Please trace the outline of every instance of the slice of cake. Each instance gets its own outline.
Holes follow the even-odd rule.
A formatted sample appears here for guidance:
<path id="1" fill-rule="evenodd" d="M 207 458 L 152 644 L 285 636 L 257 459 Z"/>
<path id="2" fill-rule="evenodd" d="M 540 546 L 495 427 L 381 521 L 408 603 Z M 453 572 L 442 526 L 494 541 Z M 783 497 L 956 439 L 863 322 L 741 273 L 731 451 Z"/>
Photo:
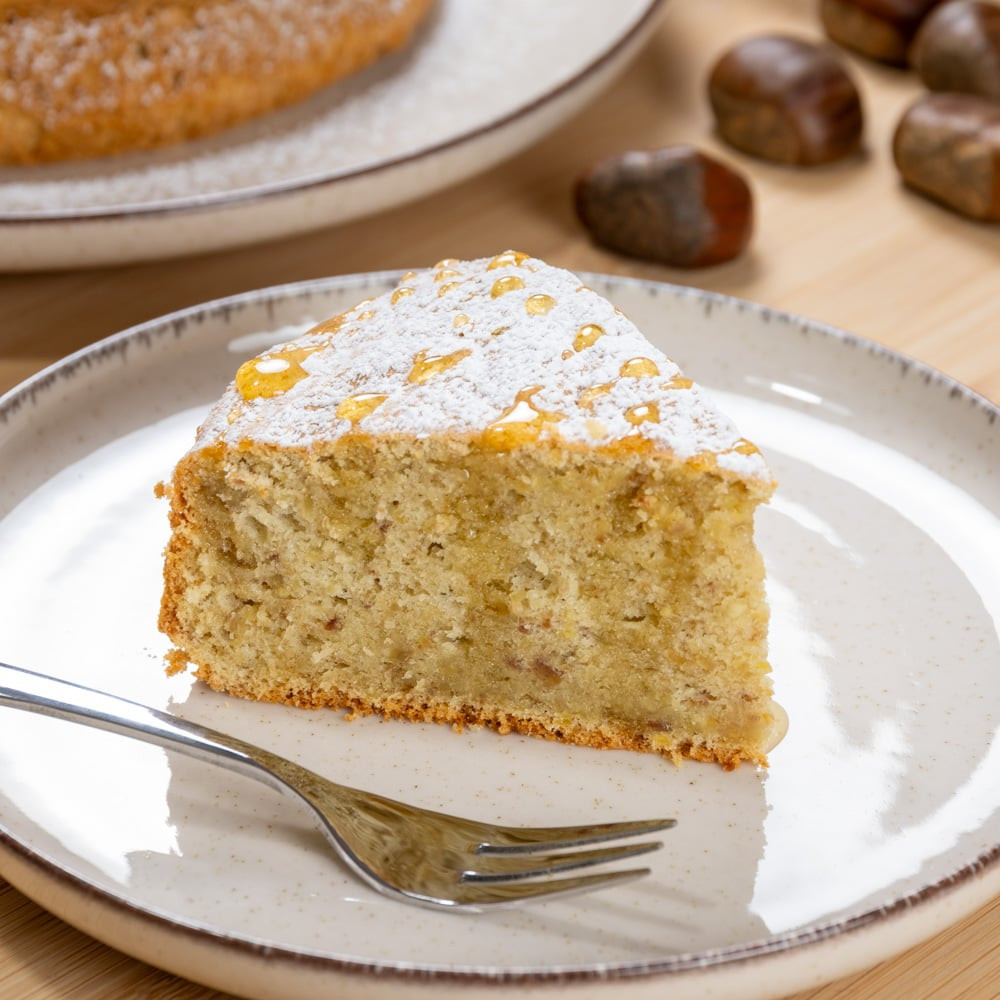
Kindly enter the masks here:
<path id="1" fill-rule="evenodd" d="M 193 664 L 201 681 L 234 695 L 310 707 L 331 706 L 390 717 L 488 726 L 598 747 L 644 750 L 734 766 L 742 760 L 763 763 L 779 729 L 781 712 L 771 701 L 763 563 L 753 543 L 754 509 L 772 493 L 773 481 L 759 452 L 623 314 L 571 274 L 520 253 L 506 252 L 489 260 L 443 261 L 431 270 L 406 274 L 395 288 L 242 365 L 166 488 L 172 508 L 160 626 L 175 643 L 172 670 Z"/>

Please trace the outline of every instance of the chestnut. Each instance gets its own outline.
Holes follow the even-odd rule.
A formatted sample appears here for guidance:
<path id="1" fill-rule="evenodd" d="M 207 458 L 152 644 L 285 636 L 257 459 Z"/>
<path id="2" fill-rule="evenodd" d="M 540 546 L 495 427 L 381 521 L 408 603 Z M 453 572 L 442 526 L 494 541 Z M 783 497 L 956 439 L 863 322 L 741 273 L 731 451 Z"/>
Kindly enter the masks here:
<path id="1" fill-rule="evenodd" d="M 800 166 L 824 164 L 847 156 L 859 149 L 863 128 L 862 106 L 857 87 L 834 53 L 824 46 L 781 35 L 764 35 L 751 38 L 726 51 L 715 65 L 709 77 L 708 91 L 718 130 L 724 140 L 741 151 L 769 161 Z"/>
<path id="2" fill-rule="evenodd" d="M 1000 7 L 991 3 L 966 0 L 953 0 L 935 9 L 923 23 L 914 40 L 911 56 L 912 64 L 926 87 L 934 91 L 971 93 L 1000 100 Z"/>
<path id="3" fill-rule="evenodd" d="M 901 118 L 893 137 L 893 155 L 897 168 L 907 185 L 967 217 L 984 221 L 1000 222 L 1000 103 L 975 95 L 947 93 L 931 93 L 923 96 L 910 106 Z"/>
<path id="4" fill-rule="evenodd" d="M 578 179 L 574 192 L 577 215 L 597 243 L 620 253 L 681 268 L 695 268 L 718 264 L 736 257 L 746 247 L 753 229 L 753 198 L 749 185 L 739 173 L 715 159 L 689 146 L 676 146 L 647 151 L 632 151 L 600 161 Z"/>
<path id="5" fill-rule="evenodd" d="M 844 47 L 874 60 L 895 66 L 904 67 L 908 65 L 911 43 L 924 18 L 942 0 L 820 0 L 820 16 L 825 32 L 831 40 Z"/>

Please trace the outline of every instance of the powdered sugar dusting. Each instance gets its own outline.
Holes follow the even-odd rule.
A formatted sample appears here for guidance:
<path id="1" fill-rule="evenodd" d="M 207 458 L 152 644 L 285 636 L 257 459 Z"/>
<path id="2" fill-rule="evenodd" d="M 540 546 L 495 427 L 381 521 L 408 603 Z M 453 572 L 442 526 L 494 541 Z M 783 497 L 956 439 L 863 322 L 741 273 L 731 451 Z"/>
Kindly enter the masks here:
<path id="1" fill-rule="evenodd" d="M 354 432 L 372 435 L 451 435 L 474 439 L 501 450 L 536 441 L 552 440 L 606 448 L 628 440 L 649 442 L 685 459 L 711 455 L 719 468 L 738 476 L 771 481 L 764 459 L 699 387 L 683 377 L 677 365 L 649 343 L 630 320 L 571 273 L 522 254 L 507 252 L 490 259 L 441 262 L 433 268 L 405 276 L 396 289 L 361 303 L 304 336 L 275 347 L 245 365 L 199 431 L 197 447 L 222 440 L 234 445 L 246 439 L 285 446 L 309 446 Z"/>

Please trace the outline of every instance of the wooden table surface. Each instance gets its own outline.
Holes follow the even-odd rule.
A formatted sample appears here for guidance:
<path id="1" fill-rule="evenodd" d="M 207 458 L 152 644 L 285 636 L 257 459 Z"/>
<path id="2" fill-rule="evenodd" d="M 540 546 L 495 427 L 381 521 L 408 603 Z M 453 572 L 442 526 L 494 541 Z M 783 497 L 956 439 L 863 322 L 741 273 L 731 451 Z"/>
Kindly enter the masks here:
<path id="1" fill-rule="evenodd" d="M 657 33 L 636 60 L 610 88 L 548 138 L 486 173 L 439 194 L 368 219 L 273 244 L 180 260 L 99 270 L 0 276 L 0 392 L 76 348 L 144 320 L 191 304 L 263 286 L 325 275 L 430 264 L 441 258 L 488 255 L 507 247 L 521 248 L 561 266 L 665 280 L 728 293 L 833 324 L 900 350 L 950 374 L 995 401 L 1000 401 L 1000 227 L 968 222 L 902 189 L 889 156 L 890 137 L 900 112 L 921 89 L 912 75 L 845 57 L 861 89 L 867 118 L 864 154 L 835 166 L 807 171 L 764 165 L 728 150 L 714 137 L 703 88 L 708 67 L 730 42 L 755 32 L 783 30 L 818 39 L 821 35 L 813 0 L 670 0 Z M 678 271 L 628 260 L 596 249 L 576 220 L 569 195 L 576 175 L 604 154 L 675 143 L 692 143 L 735 164 L 749 177 L 756 196 L 757 227 L 750 251 L 732 263 L 700 271 Z M 0 999 L 37 1000 L 143 997 L 201 1000 L 223 996 L 116 953 L 55 919 L 0 879 Z M 943 934 L 866 972 L 799 995 L 797 1000 L 892 1000 L 932 997 L 978 1000 L 1000 997 L 1000 900 L 996 900 Z"/>

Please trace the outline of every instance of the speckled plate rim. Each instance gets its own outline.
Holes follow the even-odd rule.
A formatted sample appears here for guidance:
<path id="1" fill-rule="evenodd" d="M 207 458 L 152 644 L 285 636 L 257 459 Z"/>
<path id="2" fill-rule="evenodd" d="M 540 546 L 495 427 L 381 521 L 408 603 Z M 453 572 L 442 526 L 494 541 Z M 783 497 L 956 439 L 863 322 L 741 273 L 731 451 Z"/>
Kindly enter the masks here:
<path id="1" fill-rule="evenodd" d="M 184 215 L 310 192 L 355 179 L 368 178 L 463 147 L 535 117 L 540 111 L 564 103 L 567 115 L 577 106 L 566 102 L 590 81 L 604 81 L 631 56 L 648 36 L 665 7 L 666 0 L 646 0 L 646 9 L 612 43 L 574 71 L 567 79 L 505 114 L 439 142 L 367 163 L 306 177 L 279 181 L 221 192 L 207 192 L 169 199 L 152 200 L 141 204 L 76 209 L 72 211 L 0 212 L 0 227 L 65 225 L 79 221 L 108 221 L 149 216 Z M 508 148 L 506 155 L 513 155 L 522 144 Z M 526 143 L 538 136 L 526 133 Z"/>
<path id="2" fill-rule="evenodd" d="M 487 988 L 492 996 L 523 994 L 530 988 L 572 987 L 574 996 L 604 995 L 609 985 L 632 996 L 658 996 L 667 980 L 676 999 L 701 997 L 710 983 L 716 995 L 768 999 L 817 985 L 884 960 L 948 927 L 1000 893 L 1000 842 L 942 877 L 863 912 L 727 947 L 671 955 L 655 960 L 568 967 L 508 969 L 354 961 L 269 945 L 183 922 L 100 889 L 53 864 L 0 826 L 0 874 L 44 907 L 92 937 L 161 968 L 212 987 L 259 998 L 305 996 L 316 986 L 338 984 L 351 996 L 351 983 L 363 983 L 363 996 L 386 997 L 428 989 Z M 0 428 L 23 406 L 33 404 L 64 380 L 122 354 L 137 342 L 148 346 L 163 337 L 197 337 L 199 324 L 250 306 L 272 309 L 278 303 L 352 288 L 361 296 L 394 285 L 402 271 L 340 276 L 271 287 L 194 306 L 136 326 L 73 353 L 0 396 Z M 863 337 L 789 313 L 718 293 L 632 278 L 587 273 L 582 279 L 604 293 L 628 286 L 656 295 L 696 299 L 706 311 L 747 312 L 776 331 L 813 334 L 920 378 L 928 391 L 941 393 L 951 404 L 972 406 L 992 429 L 998 425 L 1000 406 L 937 369 Z M 220 978 L 218 960 L 226 958 L 226 973 Z M 747 967 L 753 967 L 753 984 L 747 981 Z"/>

